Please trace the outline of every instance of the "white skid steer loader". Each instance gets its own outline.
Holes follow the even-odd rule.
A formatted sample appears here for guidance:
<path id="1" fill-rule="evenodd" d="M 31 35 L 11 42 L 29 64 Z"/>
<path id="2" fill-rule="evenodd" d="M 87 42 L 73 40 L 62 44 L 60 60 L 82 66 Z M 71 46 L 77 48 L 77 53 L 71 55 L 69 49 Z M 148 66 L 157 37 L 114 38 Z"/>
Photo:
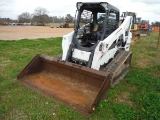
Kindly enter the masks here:
<path id="1" fill-rule="evenodd" d="M 93 113 L 99 101 L 106 98 L 108 92 L 110 88 L 114 86 L 120 79 L 122 79 L 129 69 L 131 65 L 131 59 L 132 53 L 129 51 L 132 35 L 130 31 L 132 24 L 132 17 L 130 16 L 127 17 L 121 26 L 119 26 L 119 15 L 120 13 L 118 9 L 108 3 L 104 2 L 87 3 L 77 2 L 77 10 L 75 18 L 75 26 L 74 31 L 68 34 L 63 36 L 62 47 L 63 53 L 60 57 L 55 58 L 41 54 L 36 55 L 33 59 L 22 71 L 17 77 L 20 83 L 24 84 L 24 85 L 33 89 L 38 92 L 72 108 L 86 115 Z"/>

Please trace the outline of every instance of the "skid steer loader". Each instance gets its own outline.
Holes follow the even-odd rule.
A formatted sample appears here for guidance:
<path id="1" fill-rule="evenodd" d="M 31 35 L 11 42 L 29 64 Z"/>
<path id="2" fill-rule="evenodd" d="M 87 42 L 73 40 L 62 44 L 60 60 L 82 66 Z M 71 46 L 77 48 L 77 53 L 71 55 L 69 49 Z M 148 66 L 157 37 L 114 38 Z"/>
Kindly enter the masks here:
<path id="1" fill-rule="evenodd" d="M 136 13 L 132 12 L 123 12 L 120 18 L 120 25 L 122 23 L 127 16 L 132 16 L 132 23 L 131 30 L 130 30 L 132 34 L 132 37 L 131 44 L 135 44 L 134 43 L 139 41 L 140 40 L 140 36 L 141 32 L 139 29 L 139 24 L 136 17 Z"/>
<path id="2" fill-rule="evenodd" d="M 77 2 L 77 11 L 75 17 L 75 26 L 74 31 L 68 34 L 63 36 L 62 47 L 63 51 L 62 55 L 55 58 L 46 55 L 40 54 L 36 55 L 33 59 L 22 71 L 17 77 L 19 82 L 28 87 L 65 105 L 69 106 L 83 114 L 88 115 L 94 112 L 99 101 L 106 98 L 108 92 L 110 88 L 117 84 L 119 80 L 123 78 L 129 69 L 131 65 L 131 59 L 132 53 L 129 51 L 132 34 L 130 31 L 132 24 L 132 17 L 128 16 L 119 28 L 119 9 L 105 2 L 87 3 Z"/>

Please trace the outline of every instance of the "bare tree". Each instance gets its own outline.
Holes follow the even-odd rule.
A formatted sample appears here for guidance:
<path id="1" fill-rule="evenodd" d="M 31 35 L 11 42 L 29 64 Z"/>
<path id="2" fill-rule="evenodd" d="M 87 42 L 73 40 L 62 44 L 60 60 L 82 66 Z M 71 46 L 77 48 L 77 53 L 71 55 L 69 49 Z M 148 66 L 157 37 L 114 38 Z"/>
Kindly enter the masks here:
<path id="1" fill-rule="evenodd" d="M 31 17 L 30 13 L 26 12 L 23 13 L 18 16 L 18 19 L 19 23 L 27 23 L 31 22 Z"/>
<path id="2" fill-rule="evenodd" d="M 35 9 L 34 14 L 34 15 L 38 16 L 45 15 L 48 13 L 47 9 L 40 7 L 39 7 Z"/>
<path id="3" fill-rule="evenodd" d="M 44 23 L 49 21 L 50 18 L 49 17 L 47 14 L 48 13 L 47 9 L 41 7 L 37 7 L 39 8 L 36 8 L 33 15 L 33 20 L 32 18 L 33 22 L 41 23 L 40 24 L 44 25 Z"/>
<path id="4" fill-rule="evenodd" d="M 69 23 L 73 22 L 73 17 L 69 14 L 67 14 L 65 18 L 65 21 Z"/>

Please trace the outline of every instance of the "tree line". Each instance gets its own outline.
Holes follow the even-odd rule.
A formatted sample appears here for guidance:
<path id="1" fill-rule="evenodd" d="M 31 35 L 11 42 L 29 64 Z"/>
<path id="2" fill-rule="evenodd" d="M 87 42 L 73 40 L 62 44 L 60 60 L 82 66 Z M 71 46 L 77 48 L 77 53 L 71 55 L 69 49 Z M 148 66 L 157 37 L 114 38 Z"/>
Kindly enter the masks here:
<path id="1" fill-rule="evenodd" d="M 68 13 L 65 17 L 61 16 L 63 17 L 59 16 L 60 17 L 54 16 L 49 16 L 48 14 L 48 10 L 44 8 L 40 7 L 39 7 L 35 9 L 33 14 L 31 14 L 28 12 L 24 12 L 19 15 L 18 16 L 17 20 L 15 20 L 8 18 L 0 18 L 0 22 L 5 22 L 20 23 L 42 23 L 40 24 L 49 23 L 53 23 L 53 22 L 57 23 L 61 23 L 65 22 L 72 23 L 74 18 L 69 14 Z"/>
<path id="2" fill-rule="evenodd" d="M 16 20 L 8 18 L 0 18 L 0 22 L 4 22 L 13 23 L 18 23 L 18 20 Z"/>
<path id="3" fill-rule="evenodd" d="M 39 7 L 35 9 L 33 13 L 33 14 L 28 13 L 30 12 L 24 12 L 19 15 L 18 14 L 18 18 L 19 19 L 15 20 L 8 18 L 0 18 L 0 22 L 18 23 L 42 23 L 40 24 L 49 23 L 53 23 L 53 22 L 57 23 L 61 23 L 65 22 L 72 23 L 74 19 L 74 17 L 73 17 L 69 14 L 68 13 L 65 17 L 61 16 L 63 17 L 58 16 L 60 17 L 54 16 L 49 16 L 48 14 L 48 10 L 44 8 L 40 7 Z M 154 22 L 152 22 L 151 25 L 154 26 L 160 26 L 160 22 L 156 21 Z"/>
<path id="4" fill-rule="evenodd" d="M 160 26 L 160 22 L 156 21 L 154 22 L 152 22 L 152 26 Z"/>

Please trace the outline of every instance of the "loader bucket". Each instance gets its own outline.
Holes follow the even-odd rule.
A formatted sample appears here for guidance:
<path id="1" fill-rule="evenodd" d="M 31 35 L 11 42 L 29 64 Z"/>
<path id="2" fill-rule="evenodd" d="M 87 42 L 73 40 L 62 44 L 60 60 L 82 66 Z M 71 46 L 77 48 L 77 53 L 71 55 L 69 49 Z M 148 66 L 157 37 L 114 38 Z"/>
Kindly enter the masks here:
<path id="1" fill-rule="evenodd" d="M 35 56 L 31 62 L 27 65 L 17 77 L 19 82 L 28 87 L 33 89 L 38 92 L 55 100 L 65 105 L 69 106 L 78 111 L 84 114 L 88 115 L 94 111 L 97 104 L 105 95 L 109 89 L 110 87 L 110 77 L 107 73 L 102 71 L 94 70 L 90 68 L 82 66 L 68 62 L 65 62 L 52 57 L 51 57 L 41 54 Z"/>

